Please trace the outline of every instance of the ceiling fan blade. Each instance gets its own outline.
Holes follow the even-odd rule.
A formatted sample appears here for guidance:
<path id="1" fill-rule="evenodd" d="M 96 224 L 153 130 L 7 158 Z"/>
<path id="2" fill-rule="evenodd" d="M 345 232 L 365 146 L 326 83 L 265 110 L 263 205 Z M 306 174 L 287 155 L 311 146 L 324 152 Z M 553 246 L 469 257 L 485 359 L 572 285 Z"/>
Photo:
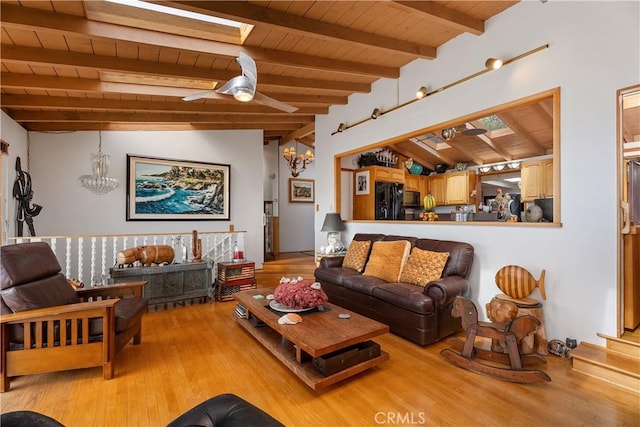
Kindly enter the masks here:
<path id="1" fill-rule="evenodd" d="M 487 130 L 486 129 L 478 128 L 469 128 L 461 132 L 462 134 L 470 136 L 475 136 L 483 134 L 487 132 Z"/>
<path id="2" fill-rule="evenodd" d="M 277 100 L 276 100 L 258 92 L 255 92 L 253 101 L 259 104 L 274 108 L 288 113 L 292 113 L 298 110 L 298 108 Z"/>
<path id="3" fill-rule="evenodd" d="M 257 83 L 257 69 L 256 64 L 252 57 L 247 55 L 240 51 L 236 59 L 242 70 L 242 74 L 248 77 L 252 82 L 253 80 L 254 88 Z"/>
<path id="4" fill-rule="evenodd" d="M 182 98 L 183 101 L 192 101 L 203 98 L 212 93 L 218 92 L 214 90 L 209 90 L 207 91 L 201 92 L 190 95 Z"/>

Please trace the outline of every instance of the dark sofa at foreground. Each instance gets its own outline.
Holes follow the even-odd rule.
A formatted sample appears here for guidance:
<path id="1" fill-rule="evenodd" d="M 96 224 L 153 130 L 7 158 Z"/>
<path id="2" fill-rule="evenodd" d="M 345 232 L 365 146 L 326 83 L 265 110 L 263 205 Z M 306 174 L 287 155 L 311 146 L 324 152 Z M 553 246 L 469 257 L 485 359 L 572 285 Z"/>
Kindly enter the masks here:
<path id="1" fill-rule="evenodd" d="M 363 255 L 365 265 L 360 271 L 343 266 L 345 257 L 323 257 L 314 275 L 328 296 L 330 302 L 389 325 L 391 332 L 420 345 L 426 345 L 437 341 L 461 329 L 460 319 L 451 317 L 452 303 L 456 296 L 467 294 L 469 284 L 467 280 L 473 260 L 474 250 L 470 244 L 459 242 L 400 236 L 377 234 L 356 234 L 353 239 L 357 242 L 370 241 L 371 245 L 367 253 Z M 447 252 L 441 258 L 444 265 L 438 273 L 441 277 L 427 281 L 420 285 L 406 283 L 399 280 L 385 280 L 370 273 L 368 264 L 374 262 L 372 251 L 376 242 L 393 242 L 408 241 L 411 249 L 418 248 L 414 253 Z M 393 258 L 385 254 L 383 259 L 378 261 L 384 271 L 378 276 L 383 276 L 395 268 Z M 413 271 L 416 266 L 416 257 L 412 263 Z M 347 257 L 355 244 L 351 243 Z M 394 277 L 403 278 L 402 274 Z"/>

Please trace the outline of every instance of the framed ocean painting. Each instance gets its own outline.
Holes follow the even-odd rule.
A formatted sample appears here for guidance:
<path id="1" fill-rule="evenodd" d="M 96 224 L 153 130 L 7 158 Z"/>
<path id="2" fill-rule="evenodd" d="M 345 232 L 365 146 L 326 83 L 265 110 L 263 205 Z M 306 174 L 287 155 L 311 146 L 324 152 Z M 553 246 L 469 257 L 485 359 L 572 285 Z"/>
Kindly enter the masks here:
<path id="1" fill-rule="evenodd" d="M 156 158 L 127 154 L 127 221 L 148 220 L 229 220 L 230 190 L 230 165 L 191 161 Z"/>

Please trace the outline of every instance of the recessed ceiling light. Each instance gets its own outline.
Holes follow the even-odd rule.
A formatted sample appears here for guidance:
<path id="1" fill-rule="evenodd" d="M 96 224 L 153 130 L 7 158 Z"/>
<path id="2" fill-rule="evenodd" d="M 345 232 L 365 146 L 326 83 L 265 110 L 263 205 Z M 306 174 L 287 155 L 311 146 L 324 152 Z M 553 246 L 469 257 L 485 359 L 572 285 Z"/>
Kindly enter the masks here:
<path id="1" fill-rule="evenodd" d="M 163 13 L 176 16 L 192 19 L 235 28 L 239 28 L 243 25 L 242 23 L 222 18 L 184 10 L 168 6 L 150 3 L 138 0 L 105 0 L 105 1 L 124 5 Z"/>

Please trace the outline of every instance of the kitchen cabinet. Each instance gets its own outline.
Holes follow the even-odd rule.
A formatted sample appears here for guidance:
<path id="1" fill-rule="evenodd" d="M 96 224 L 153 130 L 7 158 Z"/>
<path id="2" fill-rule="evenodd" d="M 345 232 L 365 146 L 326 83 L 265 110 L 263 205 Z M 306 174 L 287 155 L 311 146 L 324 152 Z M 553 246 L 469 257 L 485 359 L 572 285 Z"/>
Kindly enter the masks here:
<path id="1" fill-rule="evenodd" d="M 372 178 L 372 182 L 380 181 L 387 182 L 391 182 L 400 183 L 404 184 L 405 180 L 405 175 L 402 169 L 375 166 L 371 168 L 372 172 L 371 174 Z"/>
<path id="2" fill-rule="evenodd" d="M 445 205 L 446 194 L 445 191 L 445 175 L 441 174 L 430 176 L 428 178 L 428 188 L 427 192 L 431 193 L 435 199 L 437 206 L 441 206 Z"/>
<path id="3" fill-rule="evenodd" d="M 466 205 L 475 203 L 475 196 L 471 196 L 472 191 L 475 189 L 476 180 L 476 176 L 475 172 L 467 171 L 462 171 L 458 172 L 450 173 L 444 175 L 445 179 L 445 205 Z"/>
<path id="4" fill-rule="evenodd" d="M 405 183 L 404 190 L 407 191 L 415 191 L 420 192 L 420 175 L 415 175 L 407 173 L 405 173 L 404 182 Z"/>
<path id="5" fill-rule="evenodd" d="M 546 159 L 541 161 L 523 162 L 521 168 L 521 188 L 522 200 L 525 202 L 532 202 L 536 199 L 543 198 L 553 198 L 553 159 Z"/>

